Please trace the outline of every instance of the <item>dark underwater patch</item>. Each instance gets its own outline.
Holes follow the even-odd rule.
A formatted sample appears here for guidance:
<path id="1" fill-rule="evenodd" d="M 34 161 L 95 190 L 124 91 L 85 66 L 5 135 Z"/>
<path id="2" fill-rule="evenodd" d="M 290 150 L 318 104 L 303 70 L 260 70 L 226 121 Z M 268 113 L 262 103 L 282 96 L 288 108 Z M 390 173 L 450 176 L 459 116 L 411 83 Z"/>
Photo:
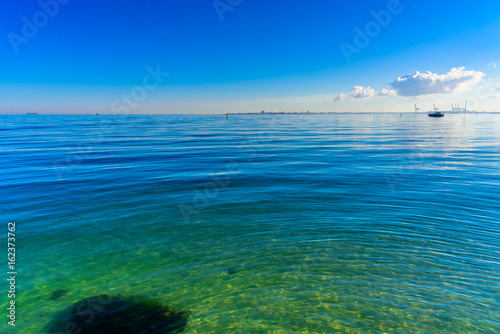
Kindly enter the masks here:
<path id="1" fill-rule="evenodd" d="M 63 289 L 60 289 L 53 291 L 50 297 L 50 300 L 56 300 L 67 294 L 68 290 Z"/>
<path id="2" fill-rule="evenodd" d="M 181 333 L 187 325 L 188 319 L 188 312 L 181 310 L 173 310 L 153 299 L 141 297 L 130 297 L 106 295 L 99 295 L 92 297 L 86 298 L 61 311 L 46 327 L 47 333 L 68 334 L 143 334 L 149 333 L 154 334 Z"/>

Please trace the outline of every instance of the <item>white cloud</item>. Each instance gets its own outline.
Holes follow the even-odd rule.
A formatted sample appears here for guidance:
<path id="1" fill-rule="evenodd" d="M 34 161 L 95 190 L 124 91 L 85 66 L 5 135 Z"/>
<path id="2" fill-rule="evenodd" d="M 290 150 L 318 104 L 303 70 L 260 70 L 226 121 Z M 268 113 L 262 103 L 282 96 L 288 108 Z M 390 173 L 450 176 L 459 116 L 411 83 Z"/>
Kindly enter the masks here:
<path id="1" fill-rule="evenodd" d="M 487 65 L 494 68 L 496 68 L 500 63 L 499 62 L 495 63 L 491 62 Z"/>
<path id="2" fill-rule="evenodd" d="M 346 95 L 342 93 L 341 93 L 333 100 L 336 101 L 343 101 L 347 99 Z"/>
<path id="3" fill-rule="evenodd" d="M 446 74 L 440 75 L 429 72 L 424 73 L 416 72 L 402 77 L 398 77 L 391 85 L 398 95 L 403 96 L 417 96 L 440 93 L 456 93 L 461 92 L 477 84 L 483 78 L 485 74 L 481 72 L 472 70 L 467 72 L 463 66 L 459 68 L 453 68 Z"/>
<path id="4" fill-rule="evenodd" d="M 397 94 L 396 90 L 392 89 L 391 90 L 383 89 L 382 90 L 382 91 L 376 95 L 383 96 L 396 96 Z"/>
<path id="5" fill-rule="evenodd" d="M 354 86 L 351 90 L 350 94 L 347 97 L 345 94 L 341 93 L 334 99 L 334 101 L 353 100 L 360 99 L 369 98 L 373 96 L 375 92 L 372 88 L 369 87 L 365 88 L 361 86 Z"/>

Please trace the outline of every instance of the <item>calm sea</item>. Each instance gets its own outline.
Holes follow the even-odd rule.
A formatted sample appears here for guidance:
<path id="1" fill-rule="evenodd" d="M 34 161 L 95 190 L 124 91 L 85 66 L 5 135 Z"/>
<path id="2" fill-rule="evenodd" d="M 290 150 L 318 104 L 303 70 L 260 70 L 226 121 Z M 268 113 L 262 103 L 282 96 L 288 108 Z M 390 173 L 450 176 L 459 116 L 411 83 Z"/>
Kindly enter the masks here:
<path id="1" fill-rule="evenodd" d="M 224 115 L 0 115 L 0 201 L 3 230 L 0 237 L 6 253 L 7 222 L 16 221 L 16 235 L 16 330 L 20 333 L 42 333 L 58 312 L 85 298 L 103 293 L 149 296 L 165 304 L 189 311 L 188 333 L 500 333 L 500 114 L 449 114 L 439 120 L 423 114 L 369 114 L 363 115 L 231 115 L 227 121 Z M 7 323 L 7 256 L 2 269 L 1 318 Z"/>

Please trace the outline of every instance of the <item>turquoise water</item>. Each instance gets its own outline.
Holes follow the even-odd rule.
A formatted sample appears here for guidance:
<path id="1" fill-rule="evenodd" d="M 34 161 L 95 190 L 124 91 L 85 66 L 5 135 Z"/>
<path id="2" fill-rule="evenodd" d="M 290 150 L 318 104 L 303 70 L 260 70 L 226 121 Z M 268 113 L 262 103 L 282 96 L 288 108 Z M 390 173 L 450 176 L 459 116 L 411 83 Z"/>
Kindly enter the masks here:
<path id="1" fill-rule="evenodd" d="M 437 120 L 422 114 L 375 114 L 371 115 L 231 115 L 228 120 L 218 115 L 64 116 L 36 115 L 0 116 L 0 195 L 2 221 L 17 222 L 17 329 L 19 333 L 46 333 L 46 325 L 62 310 L 80 300 L 103 293 L 153 297 L 167 305 L 189 310 L 188 333 L 500 333 L 500 114 L 447 115 Z M 7 305 L 6 292 L 0 298 L 2 309 Z M 54 299 L 54 291 L 66 290 Z M 6 227 L 1 242 L 6 244 Z"/>

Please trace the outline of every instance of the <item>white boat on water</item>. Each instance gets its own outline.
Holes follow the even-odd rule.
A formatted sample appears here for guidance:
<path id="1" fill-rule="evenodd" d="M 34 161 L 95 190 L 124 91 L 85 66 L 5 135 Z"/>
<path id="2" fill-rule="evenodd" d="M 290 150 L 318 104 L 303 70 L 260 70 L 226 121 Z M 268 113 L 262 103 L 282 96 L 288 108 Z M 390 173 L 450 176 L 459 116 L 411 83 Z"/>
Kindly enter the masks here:
<path id="1" fill-rule="evenodd" d="M 444 114 L 440 112 L 438 108 L 437 109 L 434 103 L 434 110 L 433 112 L 429 112 L 428 115 L 430 117 L 443 117 L 444 115 Z"/>

